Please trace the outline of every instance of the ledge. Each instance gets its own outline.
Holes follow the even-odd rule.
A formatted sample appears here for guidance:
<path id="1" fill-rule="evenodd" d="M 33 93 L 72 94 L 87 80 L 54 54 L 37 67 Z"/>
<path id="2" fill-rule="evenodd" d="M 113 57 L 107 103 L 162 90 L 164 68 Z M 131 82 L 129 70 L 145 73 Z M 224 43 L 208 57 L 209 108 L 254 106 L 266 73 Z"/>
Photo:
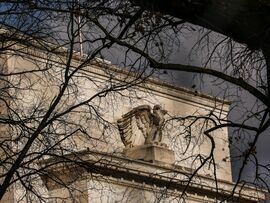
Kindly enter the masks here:
<path id="1" fill-rule="evenodd" d="M 61 158 L 55 159 L 49 159 L 38 164 L 44 166 L 49 164 L 53 166 L 47 169 L 47 171 L 55 176 L 59 175 L 63 176 L 64 174 L 69 176 L 73 173 L 77 174 L 76 182 L 78 179 L 78 173 L 81 179 L 88 178 L 90 173 L 94 177 L 99 177 L 102 181 L 113 178 L 114 179 L 118 179 L 118 184 L 123 184 L 120 182 L 130 182 L 130 186 L 141 184 L 145 184 L 149 187 L 157 188 L 166 188 L 168 191 L 179 194 L 184 190 L 188 193 L 192 195 L 206 196 L 215 199 L 218 195 L 218 198 L 225 199 L 231 197 L 240 202 L 257 202 L 265 199 L 266 192 L 257 188 L 241 184 L 238 184 L 232 197 L 232 192 L 235 185 L 233 182 L 223 181 L 200 175 L 192 176 L 192 171 L 178 166 L 166 166 L 155 163 L 145 162 L 146 161 L 135 160 L 119 155 L 114 155 L 87 150 L 86 151 L 82 151 L 72 155 L 67 155 L 69 162 L 66 161 L 59 164 Z M 49 182 L 52 181 L 44 176 L 43 179 L 49 190 L 53 190 L 56 186 Z M 193 177 L 191 182 L 189 177 Z M 80 162 L 78 162 L 78 157 L 80 158 Z M 69 172 L 66 171 L 68 167 Z M 54 162 L 57 164 L 52 164 Z"/>

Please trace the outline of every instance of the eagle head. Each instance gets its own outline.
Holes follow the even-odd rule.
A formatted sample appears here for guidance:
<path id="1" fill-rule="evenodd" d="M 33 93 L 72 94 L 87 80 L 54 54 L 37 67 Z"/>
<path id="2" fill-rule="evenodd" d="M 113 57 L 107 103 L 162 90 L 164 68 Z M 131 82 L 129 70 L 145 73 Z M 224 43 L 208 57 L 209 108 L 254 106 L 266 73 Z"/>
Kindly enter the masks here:
<path id="1" fill-rule="evenodd" d="M 163 108 L 159 105 L 155 105 L 153 108 L 153 112 L 156 113 L 154 112 L 158 112 L 164 115 L 167 114 L 167 111 L 162 109 Z"/>

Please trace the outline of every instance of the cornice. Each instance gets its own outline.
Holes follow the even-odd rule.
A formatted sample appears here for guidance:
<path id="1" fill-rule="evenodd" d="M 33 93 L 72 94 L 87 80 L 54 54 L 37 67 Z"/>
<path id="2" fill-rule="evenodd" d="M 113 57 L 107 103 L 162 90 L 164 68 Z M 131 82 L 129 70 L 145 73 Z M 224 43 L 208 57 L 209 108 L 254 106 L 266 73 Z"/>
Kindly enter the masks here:
<path id="1" fill-rule="evenodd" d="M 143 83 L 147 85 L 139 85 L 140 87 L 165 95 L 180 99 L 189 100 L 198 104 L 202 104 L 211 107 L 223 108 L 221 109 L 226 112 L 230 109 L 229 108 L 230 102 L 220 98 L 211 96 L 203 93 L 199 91 L 182 87 L 177 86 L 168 82 L 163 81 L 157 78 L 146 74 L 141 76 L 146 78 Z M 35 47 L 31 45 L 36 43 L 34 38 L 32 44 L 21 44 L 17 43 L 11 46 L 8 54 L 12 56 L 13 54 L 26 57 L 35 57 L 41 62 L 47 62 L 49 60 L 57 66 L 58 63 L 59 67 L 64 66 L 67 60 L 68 49 L 64 47 L 54 45 L 50 43 L 47 43 L 47 49 L 45 49 L 44 40 L 40 46 L 37 42 Z M 130 71 L 124 68 L 121 68 L 111 64 L 111 62 L 98 58 L 89 60 L 85 65 L 81 71 L 83 71 L 89 74 L 93 74 L 101 78 L 106 79 L 111 76 L 108 73 L 116 75 L 114 79 L 121 81 L 124 78 L 130 77 L 131 79 L 136 78 L 139 73 Z M 80 53 L 73 52 L 72 57 L 72 66 L 76 67 L 81 64 L 82 61 L 88 60 L 86 55 L 81 56 Z"/>
<path id="2" fill-rule="evenodd" d="M 60 165 L 55 165 L 47 170 L 56 172 L 57 170 L 62 175 L 63 166 L 67 163 L 69 170 L 73 166 L 75 171 L 79 171 L 78 166 L 84 171 L 84 177 L 93 177 L 98 178 L 102 174 L 102 178 L 99 180 L 107 180 L 107 178 L 116 179 L 118 184 L 128 184 L 133 187 L 141 185 L 147 185 L 148 189 L 153 188 L 150 190 L 165 189 L 172 194 L 179 195 L 188 185 L 187 192 L 192 195 L 205 197 L 206 196 L 214 199 L 218 195 L 221 199 L 225 199 L 231 197 L 233 189 L 235 185 L 233 182 L 225 181 L 201 175 L 196 175 L 189 183 L 189 178 L 192 174 L 192 170 L 187 168 L 174 165 L 164 165 L 136 160 L 132 160 L 119 154 L 108 154 L 95 151 L 91 151 L 88 149 L 72 155 L 67 155 L 70 161 Z M 266 192 L 257 188 L 248 185 L 238 184 L 233 195 L 233 199 L 239 199 L 244 202 L 256 202 L 260 200 L 264 200 Z M 59 157 L 58 159 L 49 159 L 39 164 L 43 166 L 44 165 L 59 161 Z M 80 157 L 81 162 L 79 166 L 75 164 L 72 160 L 76 161 L 76 157 Z M 86 174 L 92 174 L 90 176 Z"/>

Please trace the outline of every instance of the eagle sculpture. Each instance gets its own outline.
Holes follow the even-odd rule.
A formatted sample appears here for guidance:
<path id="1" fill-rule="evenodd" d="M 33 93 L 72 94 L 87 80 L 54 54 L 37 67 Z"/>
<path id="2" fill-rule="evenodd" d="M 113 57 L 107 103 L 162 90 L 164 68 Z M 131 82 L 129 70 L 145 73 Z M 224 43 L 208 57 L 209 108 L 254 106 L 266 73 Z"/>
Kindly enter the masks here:
<path id="1" fill-rule="evenodd" d="M 129 112 L 122 116 L 122 118 L 117 121 L 117 123 L 120 134 L 122 141 L 126 147 L 133 147 L 137 145 L 136 140 L 138 140 L 138 136 L 142 136 L 140 134 L 142 134 L 144 138 L 144 144 L 159 144 L 163 145 L 162 142 L 162 128 L 165 122 L 164 115 L 167 114 L 167 111 L 162 109 L 160 105 L 155 105 L 153 108 L 153 112 L 151 112 L 151 107 L 148 105 L 144 105 L 136 107 Z M 137 128 L 141 133 L 139 134 L 135 129 Z"/>

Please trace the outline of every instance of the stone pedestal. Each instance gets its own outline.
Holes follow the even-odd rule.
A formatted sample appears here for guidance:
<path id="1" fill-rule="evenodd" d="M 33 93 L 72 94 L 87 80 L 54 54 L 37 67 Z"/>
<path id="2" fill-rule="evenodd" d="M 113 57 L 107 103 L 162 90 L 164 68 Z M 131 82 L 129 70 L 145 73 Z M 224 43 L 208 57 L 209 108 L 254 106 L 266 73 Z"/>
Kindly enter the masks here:
<path id="1" fill-rule="evenodd" d="M 125 148 L 124 151 L 123 151 L 126 156 L 133 159 L 146 161 L 154 163 L 172 164 L 175 162 L 175 158 L 174 151 L 171 150 L 164 146 L 152 144 L 148 144 L 146 145 L 138 146 L 130 148 Z"/>

